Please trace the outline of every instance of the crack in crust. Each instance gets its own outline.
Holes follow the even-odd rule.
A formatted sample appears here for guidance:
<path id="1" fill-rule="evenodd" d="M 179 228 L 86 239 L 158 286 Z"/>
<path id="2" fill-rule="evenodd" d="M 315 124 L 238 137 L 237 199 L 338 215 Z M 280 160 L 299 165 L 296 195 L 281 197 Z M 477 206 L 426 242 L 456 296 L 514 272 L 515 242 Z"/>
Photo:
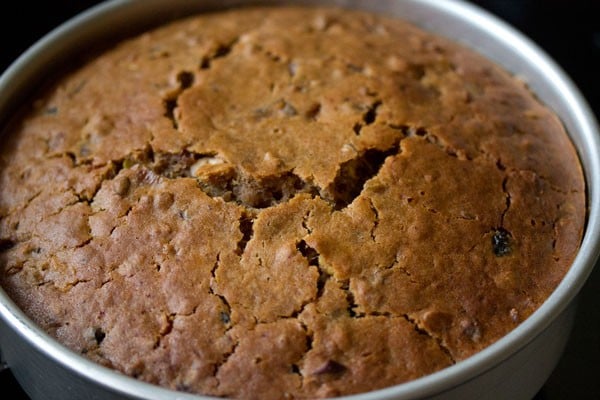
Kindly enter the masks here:
<path id="1" fill-rule="evenodd" d="M 251 239 L 253 235 L 253 224 L 256 217 L 248 212 L 243 213 L 239 220 L 239 227 L 242 237 L 237 245 L 236 253 L 241 257 L 245 251 L 246 245 Z M 214 276 L 214 270 L 213 272 L 213 278 Z"/>
<path id="2" fill-rule="evenodd" d="M 202 71 L 203 70 L 211 68 L 212 62 L 220 58 L 224 58 L 232 52 L 234 47 L 239 41 L 239 36 L 234 38 L 234 39 L 227 43 L 221 43 L 216 47 L 212 53 L 206 56 L 202 57 L 199 67 Z"/>
<path id="3" fill-rule="evenodd" d="M 402 317 L 413 326 L 414 330 L 418 333 L 426 336 L 435 342 L 443 353 L 447 355 L 451 362 L 451 364 L 456 364 L 456 360 L 451 351 L 443 342 L 442 338 L 429 332 L 426 328 L 420 325 L 417 320 L 413 319 L 409 314 L 403 314 Z"/>
<path id="4" fill-rule="evenodd" d="M 336 176 L 334 180 L 325 190 L 321 191 L 321 196 L 332 204 L 335 210 L 341 210 L 345 208 L 350 204 L 359 196 L 363 189 L 366 182 L 377 175 L 380 169 L 388 157 L 398 154 L 400 141 L 398 141 L 390 148 L 383 151 L 376 149 L 369 149 L 340 165 Z"/>
<path id="5" fill-rule="evenodd" d="M 319 261 L 320 255 L 317 250 L 312 247 L 308 245 L 304 239 L 301 239 L 296 245 L 296 249 L 301 253 L 303 257 L 307 260 L 308 266 L 313 266 L 317 267 L 319 275 L 317 282 L 317 289 L 316 296 L 311 302 L 315 302 L 322 297 L 325 286 L 327 282 L 333 276 L 324 269 L 321 265 Z M 297 313 L 298 315 L 301 311 Z"/>
<path id="6" fill-rule="evenodd" d="M 178 117 L 176 111 L 178 104 L 178 98 L 184 91 L 192 86 L 194 82 L 195 78 L 193 72 L 187 71 L 181 71 L 176 75 L 176 79 L 178 83 L 178 88 L 164 99 L 163 102 L 165 110 L 164 116 L 171 120 L 173 128 L 177 130 L 179 129 L 179 124 Z"/>

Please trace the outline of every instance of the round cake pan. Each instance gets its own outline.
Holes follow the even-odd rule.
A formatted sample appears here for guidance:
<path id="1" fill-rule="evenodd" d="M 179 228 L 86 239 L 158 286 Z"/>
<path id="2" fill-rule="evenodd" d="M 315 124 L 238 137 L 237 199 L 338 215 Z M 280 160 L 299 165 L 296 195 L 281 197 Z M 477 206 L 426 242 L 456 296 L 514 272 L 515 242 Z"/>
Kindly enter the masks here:
<path id="1" fill-rule="evenodd" d="M 475 355 L 441 371 L 408 383 L 360 395 L 344 397 L 348 399 L 530 399 L 541 388 L 560 358 L 572 327 L 578 294 L 593 268 L 600 250 L 600 168 L 598 128 L 589 107 L 575 86 L 561 68 L 532 42 L 502 21 L 469 3 L 447 0 L 306 0 L 302 1 L 261 1 L 263 3 L 326 4 L 365 9 L 405 18 L 427 29 L 456 40 L 491 58 L 525 81 L 541 101 L 553 109 L 564 123 L 580 155 L 587 182 L 587 223 L 581 248 L 571 268 L 558 288 L 534 314 L 502 339 Z M 62 346 L 33 323 L 0 288 L 0 362 L 7 365 L 32 399 L 146 399 L 150 400 L 175 399 L 205 399 L 209 398 L 171 391 L 141 382 L 96 364 Z M 98 43 L 141 31 L 153 25 L 194 12 L 253 3 L 249 1 L 193 0 L 112 0 L 101 4 L 64 23 L 39 41 L 14 62 L 0 78 L 0 130 L 36 88 L 43 76 L 55 71 L 73 55 L 86 49 L 93 43 Z"/>

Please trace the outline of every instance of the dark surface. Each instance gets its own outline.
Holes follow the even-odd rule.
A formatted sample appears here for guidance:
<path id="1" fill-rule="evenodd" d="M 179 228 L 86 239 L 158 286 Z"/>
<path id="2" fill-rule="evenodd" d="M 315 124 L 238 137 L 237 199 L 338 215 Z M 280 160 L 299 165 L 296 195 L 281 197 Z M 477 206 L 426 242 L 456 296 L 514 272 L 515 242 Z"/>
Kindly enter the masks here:
<path id="1" fill-rule="evenodd" d="M 472 2 L 490 11 L 514 26 L 541 46 L 567 73 L 573 80 L 592 107 L 596 115 L 600 115 L 600 18 L 600 0 L 473 0 Z M 534 400 L 580 399 L 585 400 L 600 399 L 600 269 L 596 268 L 582 292 L 575 326 L 565 352 L 557 368 Z M 3 2 L 0 6 L 0 72 L 4 71 L 21 53 L 42 36 L 75 14 L 99 2 L 89 0 L 65 1 L 67 0 L 38 2 Z M 28 398 L 8 370 L 0 373 L 0 398 L 10 400 L 24 400 Z"/>

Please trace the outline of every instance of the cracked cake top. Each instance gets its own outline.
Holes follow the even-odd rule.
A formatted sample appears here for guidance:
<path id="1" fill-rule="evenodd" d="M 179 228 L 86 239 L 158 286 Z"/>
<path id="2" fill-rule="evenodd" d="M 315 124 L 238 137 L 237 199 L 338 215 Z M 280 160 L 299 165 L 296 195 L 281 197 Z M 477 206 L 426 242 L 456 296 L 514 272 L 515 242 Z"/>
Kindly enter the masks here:
<path id="1" fill-rule="evenodd" d="M 531 94 L 525 84 L 474 52 L 397 19 L 334 8 L 240 8 L 190 17 L 120 42 L 52 81 L 7 131 L 0 162 L 0 275 L 3 288 L 30 317 L 66 346 L 100 363 L 143 380 L 183 391 L 247 399 L 316 398 L 363 392 L 405 382 L 452 365 L 493 343 L 523 321 L 546 299 L 568 270 L 580 243 L 585 217 L 585 185 L 576 153 L 558 118 Z"/>

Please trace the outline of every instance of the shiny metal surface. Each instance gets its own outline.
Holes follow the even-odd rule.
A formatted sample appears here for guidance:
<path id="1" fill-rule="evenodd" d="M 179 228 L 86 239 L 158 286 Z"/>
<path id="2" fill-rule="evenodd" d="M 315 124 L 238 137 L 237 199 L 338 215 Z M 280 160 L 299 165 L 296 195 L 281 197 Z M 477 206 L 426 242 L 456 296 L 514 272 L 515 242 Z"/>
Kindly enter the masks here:
<path id="1" fill-rule="evenodd" d="M 367 9 L 405 17 L 426 28 L 458 40 L 494 59 L 525 80 L 537 95 L 558 113 L 571 134 L 583 162 L 588 185 L 589 212 L 588 225 L 581 250 L 570 271 L 556 291 L 536 313 L 506 337 L 476 355 L 445 370 L 406 384 L 350 398 L 373 399 L 412 399 L 428 397 L 434 399 L 527 399 L 532 397 L 547 378 L 561 354 L 571 329 L 576 306 L 575 298 L 592 270 L 599 253 L 600 184 L 599 135 L 595 120 L 583 98 L 563 71 L 530 41 L 499 20 L 473 6 L 460 1 L 440 0 L 349 0 L 311 1 L 290 1 L 290 3 L 326 3 Z M 32 399 L 205 399 L 209 398 L 173 392 L 140 382 L 99 366 L 67 350 L 34 325 L 0 289 L 0 353 Z M 36 78 L 90 42 L 106 36 L 110 20 L 110 35 L 133 32 L 154 23 L 198 10 L 247 3 L 249 1 L 187 0 L 113 0 L 94 8 L 63 25 L 39 42 L 14 63 L 0 78 L 0 127 L 4 124 L 19 104 L 36 85 Z"/>

